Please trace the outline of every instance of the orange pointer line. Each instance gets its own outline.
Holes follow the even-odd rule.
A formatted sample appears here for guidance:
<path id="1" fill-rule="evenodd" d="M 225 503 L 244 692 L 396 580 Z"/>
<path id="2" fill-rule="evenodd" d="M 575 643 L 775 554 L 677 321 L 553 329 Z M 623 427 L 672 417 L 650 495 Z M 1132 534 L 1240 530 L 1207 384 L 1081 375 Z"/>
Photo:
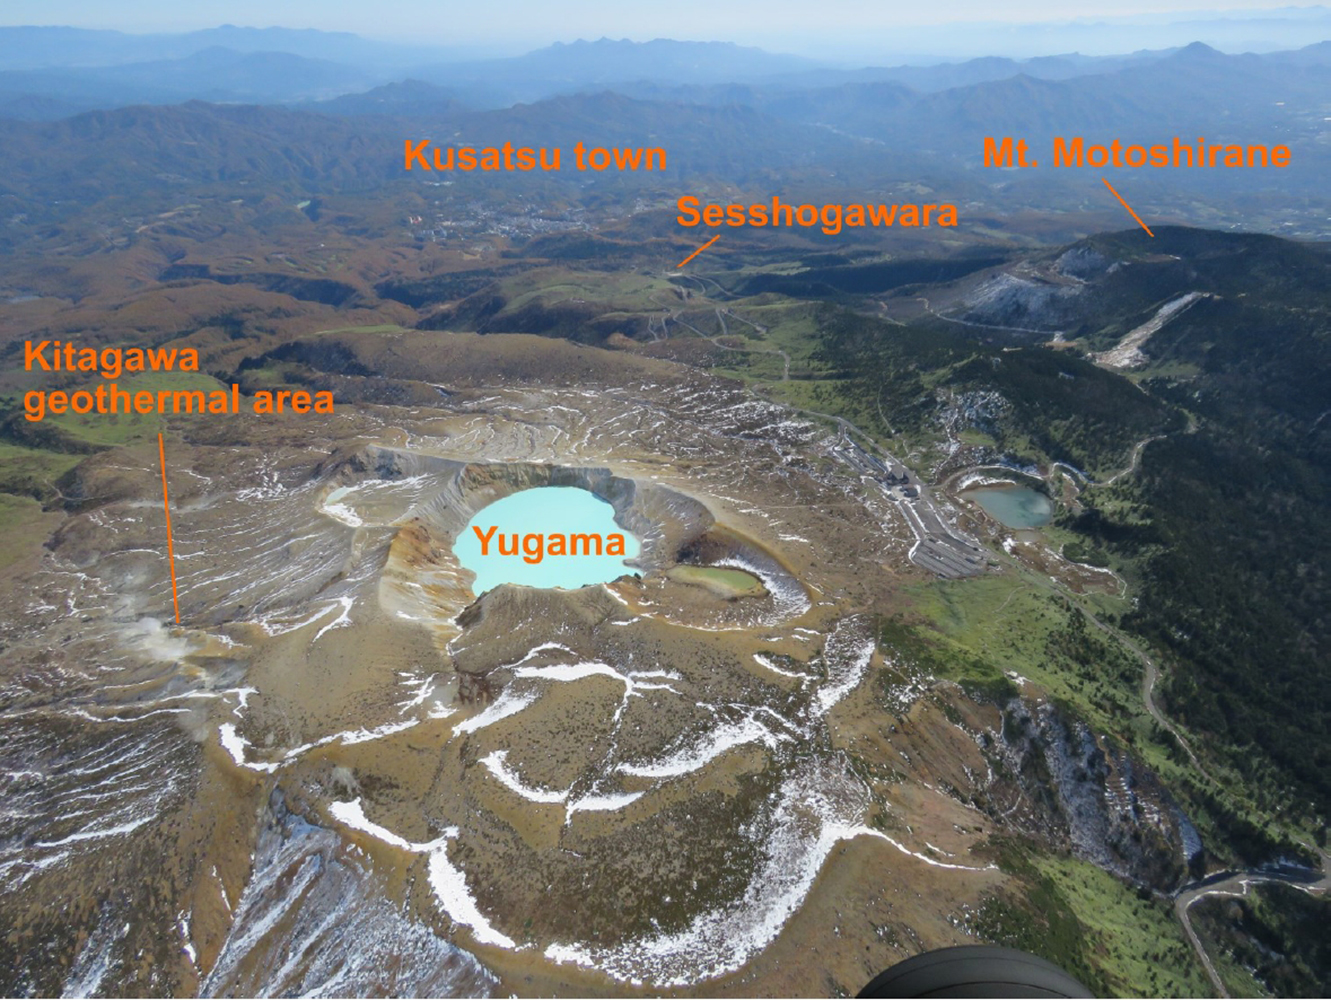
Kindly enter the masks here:
<path id="1" fill-rule="evenodd" d="M 174 557 L 168 493 L 165 461 L 163 436 L 159 431 L 159 456 L 161 461 L 162 479 L 169 562 L 176 624 L 180 624 L 180 618 Z"/>
<path id="2" fill-rule="evenodd" d="M 720 238 L 718 234 L 696 250 L 676 266 L 681 268 L 692 260 L 699 254 L 714 244 Z"/>
<path id="3" fill-rule="evenodd" d="M 1131 207 L 1114 188 L 1106 178 L 1101 178 L 1106 187 L 1111 191 L 1124 207 L 1145 231 L 1153 238 L 1154 234 L 1146 225 Z"/>

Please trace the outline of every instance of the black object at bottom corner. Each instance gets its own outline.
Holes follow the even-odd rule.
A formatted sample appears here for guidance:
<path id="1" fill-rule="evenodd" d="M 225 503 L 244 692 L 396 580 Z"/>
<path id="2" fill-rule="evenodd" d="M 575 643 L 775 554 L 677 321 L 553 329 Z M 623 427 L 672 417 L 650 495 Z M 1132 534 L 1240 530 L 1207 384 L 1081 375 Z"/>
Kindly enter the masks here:
<path id="1" fill-rule="evenodd" d="M 959 946 L 930 951 L 902 961 L 876 976 L 857 996 L 863 998 L 953 997 L 1087 998 L 1095 996 L 1065 971 L 1045 960 L 1024 952 L 996 946 Z"/>

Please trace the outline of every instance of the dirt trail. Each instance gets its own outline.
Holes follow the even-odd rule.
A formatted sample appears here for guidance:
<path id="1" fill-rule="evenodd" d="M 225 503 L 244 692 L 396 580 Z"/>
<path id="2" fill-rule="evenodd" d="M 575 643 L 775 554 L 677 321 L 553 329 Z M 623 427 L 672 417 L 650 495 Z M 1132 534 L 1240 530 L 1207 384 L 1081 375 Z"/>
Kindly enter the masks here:
<path id="1" fill-rule="evenodd" d="M 721 327 L 721 334 L 709 335 L 682 319 L 677 311 L 672 313 L 669 319 L 691 331 L 700 338 L 707 341 L 720 349 L 742 353 L 779 354 L 783 360 L 783 372 L 780 382 L 789 381 L 791 361 L 788 353 L 779 348 L 738 347 L 721 342 L 721 338 L 730 336 L 725 320 L 725 316 L 746 323 L 761 333 L 766 333 L 766 328 L 748 321 L 728 310 L 717 308 L 715 312 Z"/>

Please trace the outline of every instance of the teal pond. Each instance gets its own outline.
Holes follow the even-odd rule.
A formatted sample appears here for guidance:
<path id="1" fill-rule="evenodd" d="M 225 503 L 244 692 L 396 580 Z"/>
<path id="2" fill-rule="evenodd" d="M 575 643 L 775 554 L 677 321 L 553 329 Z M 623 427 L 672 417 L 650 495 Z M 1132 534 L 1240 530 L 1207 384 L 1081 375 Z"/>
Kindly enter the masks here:
<path id="1" fill-rule="evenodd" d="M 1014 529 L 1029 529 L 1041 527 L 1051 521 L 1054 507 L 1048 497 L 1028 487 L 1013 484 L 1000 486 L 985 486 L 964 491 L 961 497 L 979 504 L 981 508 L 1005 526 Z"/>
<path id="2" fill-rule="evenodd" d="M 456 539 L 453 550 L 461 565 L 477 575 L 471 589 L 478 595 L 505 583 L 531 587 L 572 589 L 611 581 L 635 570 L 625 562 L 641 554 L 640 542 L 632 533 L 615 523 L 613 506 L 586 490 L 575 487 L 536 487 L 505 496 L 478 511 Z"/>

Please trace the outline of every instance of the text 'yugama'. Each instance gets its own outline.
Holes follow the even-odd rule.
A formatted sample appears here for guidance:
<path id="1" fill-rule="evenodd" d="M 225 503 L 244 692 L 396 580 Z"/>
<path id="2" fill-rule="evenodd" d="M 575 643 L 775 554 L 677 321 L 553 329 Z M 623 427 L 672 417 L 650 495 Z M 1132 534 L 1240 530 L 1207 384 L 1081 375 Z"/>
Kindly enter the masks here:
<path id="1" fill-rule="evenodd" d="M 480 542 L 482 557 L 494 554 L 505 556 L 520 556 L 529 564 L 539 564 L 545 556 L 626 555 L 624 534 L 614 533 L 604 536 L 598 533 L 551 533 L 547 534 L 527 533 L 520 535 L 516 532 L 496 535 L 498 528 L 492 525 L 484 534 L 479 526 L 471 526 Z M 496 551 L 491 550 L 491 541 L 497 542 Z"/>

